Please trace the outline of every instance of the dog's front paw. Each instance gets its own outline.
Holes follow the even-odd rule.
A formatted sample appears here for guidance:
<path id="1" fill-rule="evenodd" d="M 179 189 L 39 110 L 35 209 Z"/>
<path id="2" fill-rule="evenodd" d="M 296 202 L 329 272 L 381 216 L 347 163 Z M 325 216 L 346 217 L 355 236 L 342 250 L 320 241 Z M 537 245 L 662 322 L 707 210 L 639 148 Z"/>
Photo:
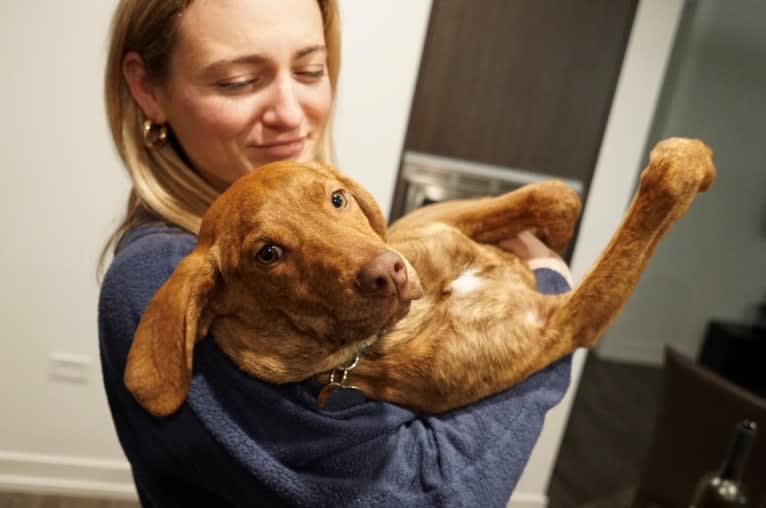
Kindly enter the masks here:
<path id="1" fill-rule="evenodd" d="M 524 208 L 528 211 L 533 211 L 535 217 L 533 226 L 529 228 L 547 247 L 561 255 L 569 245 L 582 208 L 580 196 L 566 184 L 558 180 L 549 180 L 528 186 L 529 192 Z"/>
<path id="2" fill-rule="evenodd" d="M 714 181 L 716 171 L 712 158 L 712 150 L 699 140 L 683 138 L 670 138 L 659 142 L 650 153 L 650 160 L 648 166 L 641 176 L 640 192 L 648 193 L 656 195 L 658 199 L 662 197 L 677 202 L 690 202 L 696 193 L 706 191 Z"/>

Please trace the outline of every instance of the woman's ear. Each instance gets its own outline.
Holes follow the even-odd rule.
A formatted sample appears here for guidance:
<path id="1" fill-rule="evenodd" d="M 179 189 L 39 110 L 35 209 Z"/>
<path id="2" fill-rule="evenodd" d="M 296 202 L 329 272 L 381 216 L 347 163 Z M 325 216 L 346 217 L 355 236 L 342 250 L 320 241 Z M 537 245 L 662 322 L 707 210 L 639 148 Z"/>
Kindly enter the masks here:
<path id="1" fill-rule="evenodd" d="M 135 52 L 128 52 L 123 59 L 122 66 L 123 76 L 127 84 L 130 93 L 136 103 L 143 112 L 145 117 L 155 123 L 160 124 L 166 123 L 167 119 L 160 99 L 161 97 L 159 86 L 151 82 L 147 73 L 143 60 L 139 54 Z"/>
<path id="2" fill-rule="evenodd" d="M 213 318 L 212 314 L 207 311 L 208 300 L 219 276 L 209 249 L 198 247 L 179 263 L 172 275 L 160 288 L 147 306 L 137 329 L 128 355 L 124 381 L 128 389 L 142 406 L 149 412 L 157 416 L 169 415 L 177 410 L 185 399 L 190 386 L 194 345 L 205 336 Z"/>
<path id="3" fill-rule="evenodd" d="M 325 165 L 333 174 L 353 195 L 369 222 L 374 231 L 385 241 L 387 241 L 387 224 L 382 212 L 375 198 L 360 184 L 336 169 Z"/>

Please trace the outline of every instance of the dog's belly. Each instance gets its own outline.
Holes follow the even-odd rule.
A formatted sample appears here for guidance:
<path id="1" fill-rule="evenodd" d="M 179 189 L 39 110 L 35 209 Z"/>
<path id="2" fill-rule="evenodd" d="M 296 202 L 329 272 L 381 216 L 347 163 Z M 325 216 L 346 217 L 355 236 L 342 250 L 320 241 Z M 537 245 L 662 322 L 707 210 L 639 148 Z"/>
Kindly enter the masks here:
<path id="1" fill-rule="evenodd" d="M 560 296 L 539 294 L 535 287 L 534 276 L 524 265 L 520 271 L 513 262 L 491 264 L 469 263 L 453 277 L 441 280 L 438 287 L 433 285 L 423 298 L 413 301 L 409 314 L 371 348 L 367 362 L 361 363 L 355 376 L 362 375 L 360 382 L 364 391 L 373 396 L 406 404 L 414 397 L 431 402 L 456 398 L 466 402 L 506 387 L 500 374 L 518 369 L 517 360 L 536 348 L 535 343 L 546 328 L 546 322 L 555 306 L 561 303 Z M 500 256 L 519 261 L 515 257 L 501 253 Z"/>
<path id="2" fill-rule="evenodd" d="M 517 320 L 521 320 L 538 327 L 541 323 L 541 319 L 536 305 L 537 297 L 535 293 L 531 291 L 529 286 L 515 277 L 508 277 L 498 278 L 498 275 L 514 275 L 491 273 L 482 275 L 478 268 L 469 268 L 447 286 L 449 297 L 450 314 L 458 319 L 469 319 L 472 314 L 481 316 L 486 315 L 509 318 L 513 316 Z"/>
<path id="3" fill-rule="evenodd" d="M 471 266 L 450 283 L 446 285 L 443 302 L 452 325 L 456 331 L 472 335 L 479 335 L 501 341 L 516 340 L 517 335 L 528 336 L 538 333 L 545 321 L 546 309 L 545 299 L 536 291 L 534 282 L 529 280 L 526 273 L 521 273 L 514 267 L 506 265 L 493 265 L 480 267 Z"/>
<path id="4" fill-rule="evenodd" d="M 425 297 L 413 303 L 408 323 L 419 322 L 432 333 L 462 336 L 470 340 L 476 338 L 485 341 L 503 343 L 520 343 L 540 332 L 555 302 L 537 292 L 534 274 L 518 257 L 495 246 L 475 242 L 456 229 L 443 224 L 432 224 L 418 230 L 417 235 L 411 236 L 395 245 L 410 261 L 422 278 Z"/>

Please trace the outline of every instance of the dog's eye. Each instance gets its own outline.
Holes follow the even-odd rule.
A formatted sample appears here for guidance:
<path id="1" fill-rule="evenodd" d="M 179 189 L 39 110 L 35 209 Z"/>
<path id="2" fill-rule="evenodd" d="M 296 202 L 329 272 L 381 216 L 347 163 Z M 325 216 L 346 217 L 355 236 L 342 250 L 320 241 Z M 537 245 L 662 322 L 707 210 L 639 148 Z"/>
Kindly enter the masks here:
<path id="1" fill-rule="evenodd" d="M 346 204 L 346 198 L 342 191 L 337 191 L 332 194 L 331 200 L 334 207 L 339 209 L 344 207 Z"/>
<path id="2" fill-rule="evenodd" d="M 265 246 L 258 251 L 256 255 L 258 261 L 263 264 L 271 264 L 277 261 L 282 254 L 282 250 L 278 245 L 270 244 Z"/>

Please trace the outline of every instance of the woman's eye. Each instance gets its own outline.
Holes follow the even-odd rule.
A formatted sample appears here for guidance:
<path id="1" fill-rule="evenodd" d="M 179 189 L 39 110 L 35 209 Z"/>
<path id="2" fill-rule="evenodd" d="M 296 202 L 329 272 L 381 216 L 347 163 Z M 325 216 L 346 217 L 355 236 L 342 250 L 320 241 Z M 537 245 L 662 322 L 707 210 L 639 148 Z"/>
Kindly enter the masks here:
<path id="1" fill-rule="evenodd" d="M 270 244 L 263 247 L 257 252 L 256 257 L 260 263 L 268 265 L 273 263 L 277 261 L 281 256 L 283 252 L 279 246 L 272 244 Z"/>
<path id="2" fill-rule="evenodd" d="M 332 194 L 331 199 L 332 203 L 335 208 L 339 209 L 345 206 L 347 201 L 345 196 L 341 191 L 337 191 Z"/>
<path id="3" fill-rule="evenodd" d="M 243 80 L 227 82 L 221 82 L 216 84 L 216 87 L 224 91 L 238 91 L 252 85 L 256 83 L 257 79 L 246 79 L 248 80 Z"/>
<path id="4" fill-rule="evenodd" d="M 317 70 L 300 70 L 295 73 L 300 77 L 312 80 L 316 80 L 322 78 L 325 74 L 325 70 L 326 69 L 322 68 Z"/>

